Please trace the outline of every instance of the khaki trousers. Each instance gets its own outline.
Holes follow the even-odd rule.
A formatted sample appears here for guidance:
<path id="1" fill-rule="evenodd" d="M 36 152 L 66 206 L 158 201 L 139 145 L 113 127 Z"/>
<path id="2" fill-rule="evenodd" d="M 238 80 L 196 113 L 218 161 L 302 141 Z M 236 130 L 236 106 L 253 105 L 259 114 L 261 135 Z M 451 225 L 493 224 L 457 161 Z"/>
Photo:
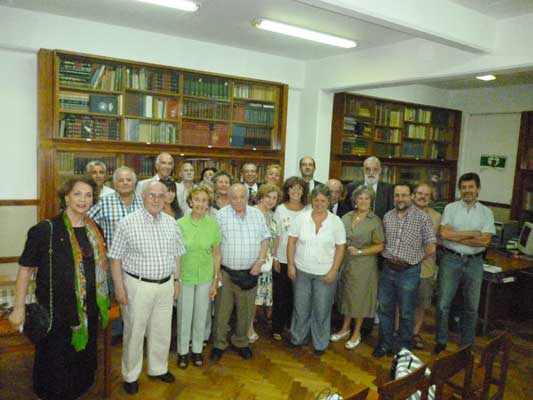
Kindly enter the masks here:
<path id="1" fill-rule="evenodd" d="M 219 288 L 215 301 L 214 338 L 214 348 L 225 350 L 229 344 L 227 338 L 227 328 L 232 311 L 235 305 L 237 318 L 235 329 L 232 334 L 230 340 L 232 345 L 238 348 L 249 347 L 248 331 L 255 312 L 255 300 L 257 291 L 257 287 L 247 290 L 243 290 L 232 282 L 228 273 L 222 270 L 222 287 Z"/>
<path id="2" fill-rule="evenodd" d="M 168 372 L 168 360 L 171 337 L 171 329 L 174 289 L 174 283 L 172 278 L 162 284 L 143 282 L 124 273 L 124 284 L 127 292 L 128 304 L 121 307 L 124 325 L 122 363 L 122 375 L 125 382 L 133 382 L 137 380 L 142 369 L 144 337 L 147 337 L 147 347 L 148 375 L 160 375 Z"/>

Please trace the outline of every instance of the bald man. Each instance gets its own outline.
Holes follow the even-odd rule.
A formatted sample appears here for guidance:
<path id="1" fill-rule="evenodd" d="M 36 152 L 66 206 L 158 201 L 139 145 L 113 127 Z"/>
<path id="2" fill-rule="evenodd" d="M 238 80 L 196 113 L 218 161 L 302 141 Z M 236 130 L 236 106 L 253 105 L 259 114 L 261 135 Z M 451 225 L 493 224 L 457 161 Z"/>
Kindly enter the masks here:
<path id="1" fill-rule="evenodd" d="M 336 179 L 329 179 L 326 183 L 326 185 L 330 191 L 331 197 L 330 212 L 342 218 L 343 215 L 347 213 L 350 209 L 342 199 L 344 198 L 344 188 L 340 180 Z"/>
<path id="2" fill-rule="evenodd" d="M 137 186 L 135 191 L 137 196 L 141 196 L 143 192 L 144 187 L 150 182 L 157 181 L 173 181 L 172 175 L 174 171 L 174 165 L 175 165 L 173 157 L 167 152 L 161 152 L 157 157 L 155 161 L 156 174 L 154 177 L 144 180 L 138 182 Z"/>

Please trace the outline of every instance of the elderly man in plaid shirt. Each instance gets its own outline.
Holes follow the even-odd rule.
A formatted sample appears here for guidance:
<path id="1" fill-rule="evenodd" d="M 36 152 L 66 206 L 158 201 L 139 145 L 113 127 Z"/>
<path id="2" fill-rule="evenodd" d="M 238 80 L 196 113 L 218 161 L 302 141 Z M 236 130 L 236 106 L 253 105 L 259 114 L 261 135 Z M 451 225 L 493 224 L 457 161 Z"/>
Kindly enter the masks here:
<path id="1" fill-rule="evenodd" d="M 168 359 L 171 336 L 171 325 L 173 301 L 179 292 L 180 258 L 185 252 L 182 237 L 174 218 L 162 212 L 165 197 L 167 193 L 166 186 L 157 180 L 146 184 L 142 194 L 144 207 L 126 216 L 117 227 L 109 254 L 115 288 L 116 301 L 120 304 L 124 323 L 124 334 L 122 360 L 122 374 L 124 381 L 123 387 L 129 395 L 138 392 L 138 378 L 142 369 L 144 336 L 147 337 L 148 376 L 166 383 L 171 383 L 176 379 L 168 370 Z"/>
<path id="2" fill-rule="evenodd" d="M 386 213 L 383 219 L 385 238 L 385 247 L 382 254 L 384 259 L 383 268 L 380 274 L 378 289 L 378 313 L 380 324 L 378 344 L 373 352 L 373 357 L 381 357 L 387 354 L 392 355 L 393 345 L 394 314 L 397 303 L 400 309 L 399 342 L 397 347 L 411 349 L 416 307 L 417 292 L 420 280 L 421 262 L 435 253 L 436 249 L 436 239 L 433 229 L 432 221 L 428 214 L 411 205 L 413 194 L 410 185 L 406 183 L 399 183 L 394 188 L 394 209 Z"/>
<path id="3" fill-rule="evenodd" d="M 221 274 L 219 280 L 222 284 L 216 297 L 213 348 L 210 358 L 215 362 L 221 358 L 223 353 L 228 346 L 227 333 L 227 327 L 232 310 L 235 305 L 237 318 L 235 330 L 231 337 L 231 343 L 243 359 L 249 359 L 253 357 L 249 345 L 248 330 L 254 316 L 257 287 L 257 276 L 265 262 L 268 244 L 271 236 L 263 215 L 258 209 L 247 205 L 248 201 L 248 192 L 243 184 L 235 184 L 229 189 L 230 204 L 218 211 L 216 218 L 220 226 L 222 235 L 221 250 L 222 257 Z"/>

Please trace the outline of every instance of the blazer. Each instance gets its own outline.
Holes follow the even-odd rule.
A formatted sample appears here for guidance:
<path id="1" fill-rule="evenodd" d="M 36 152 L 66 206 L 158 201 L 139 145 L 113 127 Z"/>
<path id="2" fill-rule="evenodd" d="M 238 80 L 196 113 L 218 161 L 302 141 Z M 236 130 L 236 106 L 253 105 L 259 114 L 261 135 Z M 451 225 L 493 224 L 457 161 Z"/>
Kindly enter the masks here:
<path id="1" fill-rule="evenodd" d="M 336 214 L 338 216 L 341 218 L 348 212 L 352 209 L 342 200 L 340 200 L 337 207 Z"/>
<path id="2" fill-rule="evenodd" d="M 381 219 L 383 219 L 384 215 L 390 210 L 394 208 L 393 197 L 394 199 L 394 191 L 393 186 L 387 183 L 379 181 L 377 185 L 377 190 L 375 202 L 374 207 L 374 213 Z M 353 182 L 347 185 L 347 195 L 344 201 L 351 211 L 353 208 L 350 201 L 351 196 L 353 192 L 356 188 L 365 182 Z"/>

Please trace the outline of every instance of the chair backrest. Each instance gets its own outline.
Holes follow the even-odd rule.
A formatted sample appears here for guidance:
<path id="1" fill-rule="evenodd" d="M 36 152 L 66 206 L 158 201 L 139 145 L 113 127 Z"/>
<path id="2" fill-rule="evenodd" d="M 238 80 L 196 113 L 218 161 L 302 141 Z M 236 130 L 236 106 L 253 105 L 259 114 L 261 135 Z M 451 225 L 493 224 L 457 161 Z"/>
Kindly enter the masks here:
<path id="1" fill-rule="evenodd" d="M 378 387 L 379 399 L 384 400 L 405 400 L 418 391 L 420 391 L 421 395 L 420 400 L 426 400 L 427 398 L 428 388 L 425 376 L 426 365 L 422 365 L 421 367 L 408 375 L 401 378 L 386 383 Z"/>
<path id="2" fill-rule="evenodd" d="M 490 389 L 490 385 L 496 385 L 498 389 L 491 399 L 503 399 L 509 361 L 509 355 L 512 345 L 511 333 L 507 332 L 504 332 L 492 340 L 483 348 L 480 363 L 480 367 L 484 369 L 485 373 L 483 383 L 481 398 L 483 400 L 489 399 Z M 499 354 L 501 354 L 499 373 L 495 377 L 494 370 L 494 363 Z"/>
<path id="3" fill-rule="evenodd" d="M 471 350 L 471 345 L 459 349 L 457 352 L 444 355 L 436 358 L 431 369 L 431 375 L 429 381 L 429 386 L 435 385 L 435 396 L 437 399 L 442 398 L 444 388 L 447 384 L 464 399 L 470 399 L 473 366 L 474 360 Z M 462 387 L 448 382 L 448 380 L 460 372 L 464 372 L 464 379 Z"/>

